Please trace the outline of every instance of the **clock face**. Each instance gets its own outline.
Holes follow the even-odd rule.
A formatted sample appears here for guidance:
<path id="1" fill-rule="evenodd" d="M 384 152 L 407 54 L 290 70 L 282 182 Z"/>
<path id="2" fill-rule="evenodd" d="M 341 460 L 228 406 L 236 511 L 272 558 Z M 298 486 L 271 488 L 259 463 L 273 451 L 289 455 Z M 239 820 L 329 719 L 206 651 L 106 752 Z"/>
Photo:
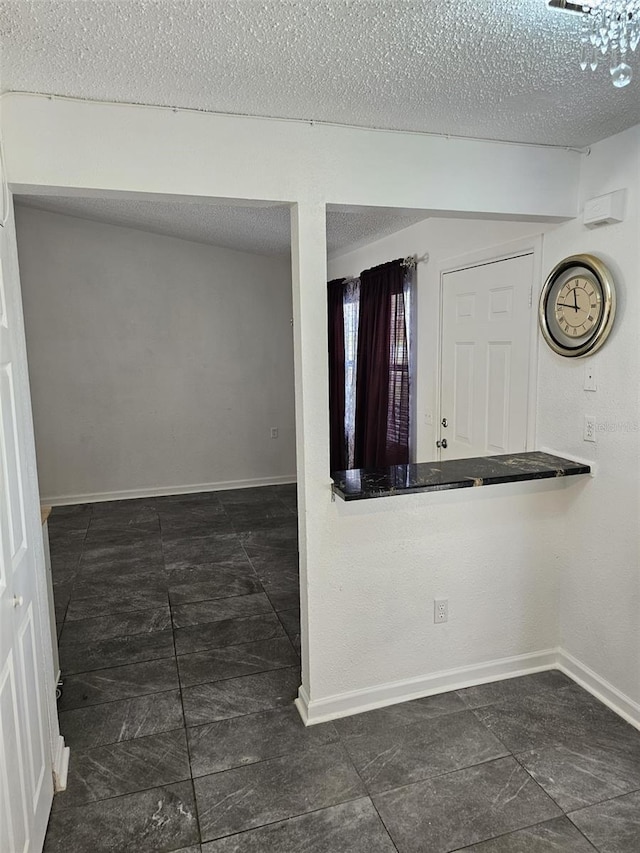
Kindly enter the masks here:
<path id="1" fill-rule="evenodd" d="M 585 274 L 573 276 L 559 289 L 555 302 L 555 312 L 557 324 L 568 337 L 576 339 L 583 339 L 590 334 L 596 326 L 602 312 L 602 296 L 598 284 L 593 281 L 591 277 Z"/>
<path id="2" fill-rule="evenodd" d="M 582 255 L 569 258 L 557 265 L 548 278 L 541 295 L 539 316 L 542 333 L 550 347 L 560 354 L 569 357 L 580 357 L 596 351 L 604 342 L 611 328 L 615 311 L 615 293 L 611 276 L 605 266 L 594 256 Z"/>

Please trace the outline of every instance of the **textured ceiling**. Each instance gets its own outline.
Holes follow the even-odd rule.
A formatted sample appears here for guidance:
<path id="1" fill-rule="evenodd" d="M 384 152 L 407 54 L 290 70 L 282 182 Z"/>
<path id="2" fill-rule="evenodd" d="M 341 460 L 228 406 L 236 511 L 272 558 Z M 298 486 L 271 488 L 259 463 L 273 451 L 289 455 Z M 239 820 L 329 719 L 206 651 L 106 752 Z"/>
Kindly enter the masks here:
<path id="1" fill-rule="evenodd" d="M 230 205 L 198 203 L 28 195 L 15 197 L 18 204 L 40 209 L 210 244 L 241 251 L 272 255 L 288 254 L 290 250 L 290 220 L 288 206 L 277 205 L 254 207 L 243 205 Z M 384 208 L 334 208 L 327 213 L 327 243 L 329 255 L 349 247 L 375 240 L 427 218 L 427 211 L 401 211 Z"/>
<path id="2" fill-rule="evenodd" d="M 614 90 L 605 67 L 592 74 L 577 68 L 579 16 L 550 10 L 542 0 L 278 0 L 0 0 L 1 81 L 3 91 L 32 91 L 84 98 L 165 105 L 214 111 L 315 120 L 367 126 L 581 147 L 640 122 L 640 55 L 635 80 L 627 89 Z"/>

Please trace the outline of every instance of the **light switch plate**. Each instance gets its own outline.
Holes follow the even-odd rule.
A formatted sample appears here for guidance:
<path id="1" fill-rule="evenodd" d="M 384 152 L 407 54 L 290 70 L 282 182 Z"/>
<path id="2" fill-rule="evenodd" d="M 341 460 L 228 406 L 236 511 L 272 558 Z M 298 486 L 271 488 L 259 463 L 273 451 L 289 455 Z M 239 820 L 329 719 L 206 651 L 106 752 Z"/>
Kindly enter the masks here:
<path id="1" fill-rule="evenodd" d="M 584 386 L 584 390 L 589 391 L 597 391 L 597 386 L 594 366 L 590 364 L 585 365 Z"/>

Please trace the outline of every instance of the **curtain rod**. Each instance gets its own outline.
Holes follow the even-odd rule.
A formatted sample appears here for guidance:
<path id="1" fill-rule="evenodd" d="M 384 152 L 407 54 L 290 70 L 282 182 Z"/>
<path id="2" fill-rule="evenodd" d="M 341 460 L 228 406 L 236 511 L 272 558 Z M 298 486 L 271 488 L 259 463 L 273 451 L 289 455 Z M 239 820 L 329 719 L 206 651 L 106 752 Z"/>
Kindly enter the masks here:
<path id="1" fill-rule="evenodd" d="M 415 255 L 405 257 L 402 262 L 402 266 L 409 269 L 414 268 L 420 263 L 428 263 L 429 259 L 429 254 L 428 252 L 423 255 L 419 257 Z"/>
<path id="2" fill-rule="evenodd" d="M 417 255 L 407 256 L 401 260 L 401 266 L 407 269 L 414 269 L 419 264 L 429 262 L 429 253 L 427 252 L 419 257 Z M 348 283 L 359 280 L 361 276 L 346 276 L 343 282 Z"/>

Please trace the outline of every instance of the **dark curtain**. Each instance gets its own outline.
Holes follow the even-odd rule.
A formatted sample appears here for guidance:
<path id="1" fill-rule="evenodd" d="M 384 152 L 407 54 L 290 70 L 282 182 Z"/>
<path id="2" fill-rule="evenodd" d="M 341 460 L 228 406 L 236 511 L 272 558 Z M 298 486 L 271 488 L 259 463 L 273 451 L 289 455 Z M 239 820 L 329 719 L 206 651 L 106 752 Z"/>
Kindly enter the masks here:
<path id="1" fill-rule="evenodd" d="M 329 405 L 330 427 L 330 471 L 341 471 L 347 469 L 347 446 L 345 430 L 345 351 L 344 328 L 344 278 L 328 282 L 328 338 L 329 360 Z"/>
<path id="2" fill-rule="evenodd" d="M 406 269 L 400 259 L 363 272 L 360 277 L 360 311 L 358 337 L 355 425 L 355 468 L 383 467 L 409 463 L 409 360 L 404 289 Z"/>

